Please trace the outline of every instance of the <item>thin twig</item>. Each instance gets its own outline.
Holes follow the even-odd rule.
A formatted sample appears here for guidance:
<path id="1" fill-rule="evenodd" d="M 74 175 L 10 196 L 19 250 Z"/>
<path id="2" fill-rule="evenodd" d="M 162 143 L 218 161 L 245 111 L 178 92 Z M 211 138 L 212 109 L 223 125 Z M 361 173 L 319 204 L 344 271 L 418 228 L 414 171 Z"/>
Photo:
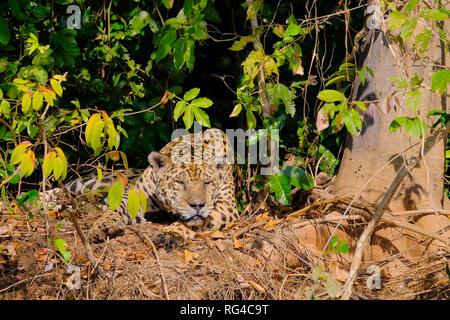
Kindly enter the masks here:
<path id="1" fill-rule="evenodd" d="M 0 289 L 0 293 L 7 291 L 12 288 L 25 282 L 38 278 L 51 275 L 51 273 L 47 273 L 43 274 L 27 278 L 14 283 L 11 285 L 2 289 Z"/>
<path id="2" fill-rule="evenodd" d="M 86 252 L 88 260 L 89 260 L 92 266 L 97 266 L 97 262 L 93 254 L 90 244 L 88 240 L 81 229 L 78 223 L 78 220 L 76 216 L 75 211 L 80 212 L 80 209 L 77 202 L 74 199 L 70 193 L 62 182 L 58 180 L 59 186 L 68 197 L 70 202 L 72 205 L 74 210 L 70 210 L 70 215 L 73 222 L 76 230 L 81 240 Z M 98 271 L 100 276 L 104 278 L 108 278 L 107 277 L 102 267 L 98 265 Z"/>
<path id="3" fill-rule="evenodd" d="M 447 135 L 447 130 L 446 130 L 442 130 L 436 134 L 429 136 L 424 144 L 423 148 L 421 147 L 417 156 L 412 156 L 397 174 L 390 186 L 377 206 L 376 210 L 372 218 L 358 240 L 347 280 L 346 280 L 341 298 L 341 300 L 348 300 L 351 294 L 354 281 L 361 263 L 364 249 L 368 243 L 371 235 L 383 215 L 386 207 L 400 183 L 409 171 L 409 169 L 414 167 L 419 161 L 420 157 L 425 155 L 441 138 Z M 445 135 L 441 133 L 445 131 Z"/>
<path id="4" fill-rule="evenodd" d="M 155 256 L 156 260 L 160 273 L 162 286 L 163 290 L 166 300 L 170 300 L 170 298 L 166 283 L 165 273 L 163 271 L 160 259 L 159 258 L 156 247 L 151 239 L 147 236 L 131 227 L 129 227 L 129 229 L 136 233 L 141 240 L 146 244 L 149 243 L 152 248 L 153 252 Z"/>

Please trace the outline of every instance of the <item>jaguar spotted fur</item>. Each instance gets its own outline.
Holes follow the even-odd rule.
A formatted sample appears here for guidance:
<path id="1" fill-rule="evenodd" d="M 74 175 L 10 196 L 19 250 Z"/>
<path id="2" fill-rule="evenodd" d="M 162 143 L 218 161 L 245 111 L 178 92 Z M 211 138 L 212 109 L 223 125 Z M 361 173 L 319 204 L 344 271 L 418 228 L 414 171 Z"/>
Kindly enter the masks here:
<path id="1" fill-rule="evenodd" d="M 203 132 L 181 136 L 171 141 L 158 152 L 151 152 L 148 157 L 149 165 L 132 184 L 134 189 L 139 189 L 144 192 L 147 202 L 147 207 L 145 211 L 141 209 L 134 219 L 129 215 L 127 200 L 130 186 L 126 186 L 121 204 L 115 211 L 107 210 L 96 220 L 92 223 L 87 232 L 88 238 L 92 241 L 100 241 L 108 237 L 112 237 L 123 231 L 127 225 L 143 222 L 154 213 L 160 211 L 166 211 L 174 214 L 179 220 L 160 230 L 160 234 L 155 237 L 156 241 L 166 244 L 179 244 L 195 237 L 196 234 L 207 230 L 223 228 L 239 217 L 235 199 L 235 188 L 233 174 L 233 161 L 234 157 L 230 142 L 225 133 L 218 129 L 209 129 Z M 89 179 L 78 179 L 66 184 L 66 189 L 74 195 L 82 193 L 85 188 L 94 189 L 107 185 L 111 185 L 116 181 L 110 176 L 104 176 L 100 183 L 96 176 Z"/>

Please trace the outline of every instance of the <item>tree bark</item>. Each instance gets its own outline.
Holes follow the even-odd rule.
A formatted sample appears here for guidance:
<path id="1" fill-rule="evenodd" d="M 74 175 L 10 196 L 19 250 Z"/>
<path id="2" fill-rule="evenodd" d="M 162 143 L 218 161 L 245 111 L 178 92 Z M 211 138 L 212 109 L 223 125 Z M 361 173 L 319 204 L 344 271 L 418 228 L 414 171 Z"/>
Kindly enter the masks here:
<path id="1" fill-rule="evenodd" d="M 373 79 L 366 72 L 366 84 L 362 84 L 360 78 L 355 81 L 353 99 L 363 101 L 374 101 L 363 114 L 363 128 L 358 136 L 347 135 L 345 149 L 340 169 L 335 181 L 335 189 L 334 194 L 338 197 L 357 197 L 357 199 L 377 205 L 383 197 L 392 181 L 406 161 L 417 154 L 422 144 L 421 139 L 411 137 L 403 128 L 389 134 L 389 126 L 394 119 L 401 116 L 412 117 L 416 116 L 405 104 L 405 91 L 400 90 L 388 77 L 401 76 L 409 81 L 415 74 L 424 79 L 423 85 L 430 87 L 430 80 L 433 73 L 446 65 L 449 57 L 445 50 L 443 41 L 438 37 L 440 31 L 433 27 L 433 35 L 424 58 L 420 58 L 415 54 L 414 45 L 415 37 L 427 27 L 419 19 L 414 35 L 404 43 L 405 47 L 403 51 L 381 30 L 369 30 L 363 41 L 365 50 L 362 54 L 362 62 L 359 67 L 366 66 L 372 69 L 374 74 Z M 445 151 L 446 142 L 444 138 L 434 145 L 416 167 L 412 168 L 394 192 L 390 200 L 384 208 L 384 212 L 392 212 L 423 209 L 442 209 L 447 198 L 443 191 Z M 380 227 L 374 234 L 371 244 L 376 244 L 374 238 L 389 240 L 390 244 L 380 245 L 382 252 L 378 251 L 375 257 L 369 253 L 372 259 L 409 249 L 407 256 L 422 255 L 425 250 L 437 249 L 428 242 L 418 242 L 425 237 L 411 233 L 405 236 L 406 231 L 387 227 Z M 419 110 L 420 116 L 423 120 L 429 111 L 438 109 L 447 110 L 447 99 L 428 89 L 420 89 L 422 96 L 422 105 Z M 425 229 L 437 231 L 449 226 L 449 220 L 445 215 L 429 214 L 410 221 Z M 448 230 L 444 235 L 448 238 L 450 234 Z M 389 110 L 392 106 L 395 101 L 395 109 Z M 426 123 L 431 128 L 432 121 Z M 448 21 L 445 26 L 448 32 Z M 396 217 L 401 220 L 407 217 Z"/>

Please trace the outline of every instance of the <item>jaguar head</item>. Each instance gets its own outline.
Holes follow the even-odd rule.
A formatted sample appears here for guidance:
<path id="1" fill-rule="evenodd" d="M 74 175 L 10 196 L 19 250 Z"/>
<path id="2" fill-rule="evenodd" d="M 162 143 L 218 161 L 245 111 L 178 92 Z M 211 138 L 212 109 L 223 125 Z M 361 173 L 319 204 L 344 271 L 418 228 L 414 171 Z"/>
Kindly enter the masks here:
<path id="1" fill-rule="evenodd" d="M 212 164 L 176 163 L 167 155 L 156 152 L 152 152 L 148 158 L 149 162 L 155 173 L 156 179 L 156 196 L 166 210 L 176 215 L 188 226 L 198 226 L 203 224 L 205 219 L 210 215 L 215 206 L 219 193 L 219 182 L 220 172 L 225 165 L 219 164 Z"/>

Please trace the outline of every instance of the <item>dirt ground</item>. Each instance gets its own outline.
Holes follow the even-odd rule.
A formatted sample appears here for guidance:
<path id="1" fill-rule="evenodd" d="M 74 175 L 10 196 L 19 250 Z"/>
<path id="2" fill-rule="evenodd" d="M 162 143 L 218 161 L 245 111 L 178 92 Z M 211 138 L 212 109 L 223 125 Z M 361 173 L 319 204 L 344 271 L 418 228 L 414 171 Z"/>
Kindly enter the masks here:
<path id="1" fill-rule="evenodd" d="M 276 216 L 271 209 L 248 210 L 238 221 L 225 230 L 205 234 L 181 247 L 175 248 L 155 247 L 150 236 L 164 225 L 150 222 L 128 227 L 123 235 L 91 246 L 96 266 L 87 259 L 86 251 L 70 219 L 51 211 L 48 221 L 55 238 L 64 239 L 71 256 L 69 262 L 65 261 L 60 253 L 46 238 L 44 217 L 38 215 L 31 220 L 21 213 L 12 214 L 3 206 L 0 222 L 0 299 L 211 299 L 275 299 L 290 300 L 338 298 L 349 268 L 349 259 L 345 259 L 345 254 L 312 252 L 308 248 L 288 237 L 286 231 L 295 226 L 319 217 L 327 215 L 321 205 L 296 218 L 286 213 Z M 449 277 L 446 273 L 447 255 L 431 254 L 403 265 L 399 276 L 381 273 L 381 290 L 369 290 L 366 283 L 369 276 L 362 270 L 354 287 L 352 299 L 449 299 Z M 79 217 L 80 226 L 84 228 L 86 217 Z M 367 222 L 360 220 L 361 226 Z"/>

